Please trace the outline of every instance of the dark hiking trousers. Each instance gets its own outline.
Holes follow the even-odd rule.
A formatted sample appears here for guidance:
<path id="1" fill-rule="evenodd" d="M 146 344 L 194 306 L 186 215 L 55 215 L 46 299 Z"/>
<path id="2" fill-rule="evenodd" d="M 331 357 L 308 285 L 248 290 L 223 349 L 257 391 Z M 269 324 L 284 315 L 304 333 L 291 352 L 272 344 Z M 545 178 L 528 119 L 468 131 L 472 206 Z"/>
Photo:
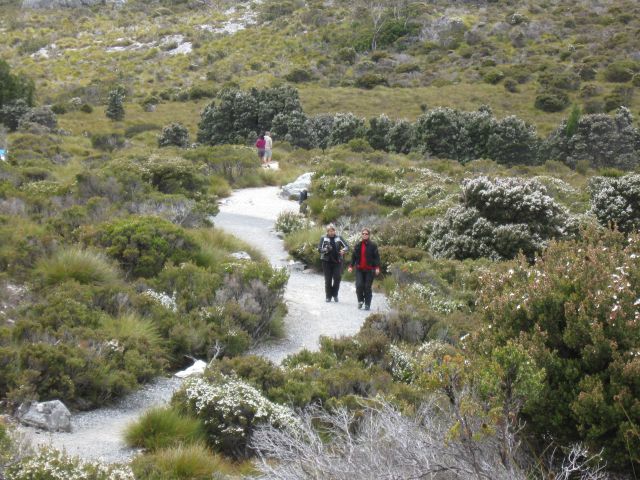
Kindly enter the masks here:
<path id="1" fill-rule="evenodd" d="M 324 261 L 322 263 L 325 281 L 325 295 L 327 299 L 334 298 L 338 296 L 342 272 L 342 264 Z"/>
<path id="2" fill-rule="evenodd" d="M 355 275 L 356 283 L 356 289 L 357 299 L 359 303 L 364 303 L 366 307 L 371 305 L 372 295 L 372 285 L 374 278 L 375 272 L 372 270 L 362 270 L 356 269 Z"/>

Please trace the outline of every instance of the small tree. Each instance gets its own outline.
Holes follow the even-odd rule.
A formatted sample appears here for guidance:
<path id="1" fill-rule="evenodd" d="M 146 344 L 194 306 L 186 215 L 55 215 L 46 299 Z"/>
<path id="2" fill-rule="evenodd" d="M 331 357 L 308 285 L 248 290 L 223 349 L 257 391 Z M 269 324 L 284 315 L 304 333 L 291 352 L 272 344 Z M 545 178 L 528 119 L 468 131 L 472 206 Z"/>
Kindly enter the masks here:
<path id="1" fill-rule="evenodd" d="M 328 149 L 331 133 L 333 128 L 334 118 L 332 114 L 319 114 L 308 119 L 307 124 L 312 146 L 324 150 Z"/>
<path id="2" fill-rule="evenodd" d="M 48 130 L 55 130 L 57 127 L 57 118 L 50 106 L 43 106 L 41 107 L 35 107 L 28 110 L 25 114 L 20 117 L 19 124 L 19 128 L 25 128 L 30 124 L 34 124 L 44 126 Z"/>
<path id="3" fill-rule="evenodd" d="M 158 139 L 158 143 L 159 147 L 174 146 L 185 148 L 189 146 L 190 142 L 189 137 L 189 133 L 186 127 L 180 123 L 174 122 L 164 127 Z"/>
<path id="4" fill-rule="evenodd" d="M 510 165 L 519 164 L 529 165 L 535 163 L 537 159 L 538 143 L 538 138 L 534 127 L 514 116 L 509 116 L 497 122 L 493 128 L 487 140 L 487 156 L 499 163 Z"/>
<path id="5" fill-rule="evenodd" d="M 356 117 L 353 113 L 349 112 L 347 113 L 337 113 L 334 117 L 333 123 L 329 140 L 329 145 L 333 146 L 346 143 L 355 138 L 363 137 L 365 133 L 364 120 L 363 118 Z"/>
<path id="6" fill-rule="evenodd" d="M 107 107 L 105 113 L 106 117 L 114 121 L 119 121 L 123 120 L 125 115 L 124 102 L 125 95 L 123 87 L 117 87 L 109 92 L 108 97 L 107 103 Z"/>
<path id="7" fill-rule="evenodd" d="M 388 150 L 389 146 L 387 141 L 390 130 L 394 127 L 395 123 L 385 114 L 381 114 L 380 116 L 369 119 L 369 127 L 366 132 L 366 138 L 371 147 L 378 150 Z"/>
<path id="8" fill-rule="evenodd" d="M 30 107 L 24 99 L 17 99 L 17 100 L 4 104 L 0 109 L 0 118 L 6 127 L 11 131 L 17 130 L 21 118 L 29 111 Z"/>
<path id="9" fill-rule="evenodd" d="M 591 195 L 591 203 L 592 211 L 600 223 L 605 226 L 613 224 L 622 232 L 631 232 L 640 228 L 640 175 L 632 174 L 620 178 L 598 177 L 593 177 L 590 182 L 589 188 Z"/>

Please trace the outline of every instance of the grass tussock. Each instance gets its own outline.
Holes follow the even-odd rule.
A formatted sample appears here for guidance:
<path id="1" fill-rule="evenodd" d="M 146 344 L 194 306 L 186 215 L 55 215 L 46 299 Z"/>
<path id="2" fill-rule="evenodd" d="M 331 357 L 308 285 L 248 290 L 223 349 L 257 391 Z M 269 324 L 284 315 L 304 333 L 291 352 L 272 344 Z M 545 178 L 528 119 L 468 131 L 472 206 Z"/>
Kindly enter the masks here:
<path id="1" fill-rule="evenodd" d="M 199 421 L 182 415 L 170 408 L 155 408 L 144 413 L 141 418 L 127 428 L 125 435 L 125 440 L 130 447 L 144 448 L 152 452 L 157 450 L 170 448 L 182 444 L 192 444 L 203 440 L 204 435 Z"/>
<path id="2" fill-rule="evenodd" d="M 37 268 L 45 284 L 50 285 L 60 284 L 68 280 L 74 280 L 82 284 L 107 284 L 117 282 L 120 276 L 120 271 L 109 261 L 107 257 L 100 253 L 75 247 L 61 249 L 52 257 L 41 260 Z"/>
<path id="3" fill-rule="evenodd" d="M 142 318 L 135 314 L 129 313 L 116 318 L 109 318 L 103 322 L 102 328 L 109 338 L 113 338 L 131 345 L 144 346 L 150 349 L 160 349 L 162 343 L 162 339 L 156 327 L 151 320 Z"/>
<path id="4" fill-rule="evenodd" d="M 218 228 L 196 229 L 190 231 L 191 236 L 200 247 L 200 251 L 198 255 L 198 264 L 212 267 L 224 261 L 230 253 L 241 251 L 245 251 L 250 254 L 251 258 L 255 260 L 264 259 L 261 253 L 256 249 Z"/>
<path id="5" fill-rule="evenodd" d="M 138 457 L 132 462 L 132 468 L 137 478 L 143 478 L 147 480 L 202 480 L 214 478 L 214 474 L 233 475 L 240 475 L 246 473 L 251 473 L 252 467 L 248 464 L 233 464 L 210 452 L 203 444 L 197 443 L 188 445 L 181 445 L 159 450 L 151 454 Z"/>

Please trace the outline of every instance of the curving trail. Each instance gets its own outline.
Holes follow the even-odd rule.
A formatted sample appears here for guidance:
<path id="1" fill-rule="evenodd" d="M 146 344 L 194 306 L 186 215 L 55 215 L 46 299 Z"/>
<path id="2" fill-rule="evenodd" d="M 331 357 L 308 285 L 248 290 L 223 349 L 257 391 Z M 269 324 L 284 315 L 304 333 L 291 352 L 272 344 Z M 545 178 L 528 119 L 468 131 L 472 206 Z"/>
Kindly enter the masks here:
<path id="1" fill-rule="evenodd" d="M 325 304 L 323 277 L 315 273 L 292 270 L 284 295 L 289 309 L 285 319 L 285 337 L 280 340 L 263 344 L 250 352 L 266 357 L 277 363 L 287 356 L 304 348 L 317 349 L 320 335 L 331 336 L 350 335 L 357 332 L 367 315 L 372 312 L 358 311 L 354 283 L 344 281 L 341 286 L 340 303 Z M 18 430 L 35 444 L 47 445 L 66 450 L 69 454 L 92 460 L 100 459 L 107 463 L 126 462 L 137 452 L 123 444 L 123 433 L 127 425 L 135 420 L 147 409 L 167 403 L 182 381 L 176 378 L 159 378 L 110 407 L 75 414 L 72 419 L 73 433 L 47 433 L 33 428 L 21 426 Z M 284 267 L 290 265 L 282 241 L 273 231 L 274 221 L 282 210 L 298 211 L 298 202 L 280 199 L 278 186 L 257 188 L 238 190 L 221 204 L 219 214 L 214 218 L 215 226 L 235 235 L 263 252 L 273 266 Z M 372 311 L 388 309 L 384 296 L 374 293 Z"/>
<path id="2" fill-rule="evenodd" d="M 374 293 L 371 311 L 358 310 L 354 283 L 342 281 L 340 289 L 339 303 L 325 303 L 323 276 L 311 272 L 292 269 L 285 293 L 285 299 L 289 310 L 285 320 L 285 334 L 282 340 L 262 344 L 251 352 L 266 357 L 277 363 L 290 354 L 305 348 L 313 350 L 318 347 L 320 336 L 335 336 L 355 334 L 370 313 L 389 309 L 384 295 Z M 219 214 L 214 218 L 215 226 L 235 235 L 260 250 L 274 266 L 281 267 L 289 265 L 288 255 L 284 248 L 282 240 L 274 234 L 273 225 L 279 213 L 286 210 L 298 211 L 298 203 L 278 197 L 279 187 L 262 187 L 258 188 L 239 190 L 221 204 Z"/>

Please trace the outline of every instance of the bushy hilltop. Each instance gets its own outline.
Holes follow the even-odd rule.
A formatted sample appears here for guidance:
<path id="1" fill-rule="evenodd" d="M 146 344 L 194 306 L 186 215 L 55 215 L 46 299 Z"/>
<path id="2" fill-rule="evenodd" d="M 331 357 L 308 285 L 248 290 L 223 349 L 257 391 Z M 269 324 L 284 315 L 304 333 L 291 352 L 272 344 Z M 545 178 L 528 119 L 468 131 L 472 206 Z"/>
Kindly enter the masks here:
<path id="1" fill-rule="evenodd" d="M 129 101 L 180 101 L 211 96 L 230 81 L 243 88 L 271 86 L 284 81 L 300 84 L 303 104 L 311 113 L 349 109 L 357 114 L 386 113 L 395 117 L 416 118 L 422 106 L 452 106 L 469 110 L 488 103 L 498 114 L 515 113 L 545 130 L 561 118 L 563 110 L 574 101 L 587 113 L 611 111 L 622 105 L 635 108 L 634 92 L 639 80 L 638 2 L 547 1 L 511 2 L 370 2 L 270 1 L 262 2 L 164 2 L 128 2 L 123 5 L 73 9 L 27 9 L 13 3 L 2 7 L 0 56 L 21 71 L 35 76 L 41 103 L 64 104 L 76 96 L 93 105 L 104 102 L 108 91 L 117 83 L 127 87 Z"/>

